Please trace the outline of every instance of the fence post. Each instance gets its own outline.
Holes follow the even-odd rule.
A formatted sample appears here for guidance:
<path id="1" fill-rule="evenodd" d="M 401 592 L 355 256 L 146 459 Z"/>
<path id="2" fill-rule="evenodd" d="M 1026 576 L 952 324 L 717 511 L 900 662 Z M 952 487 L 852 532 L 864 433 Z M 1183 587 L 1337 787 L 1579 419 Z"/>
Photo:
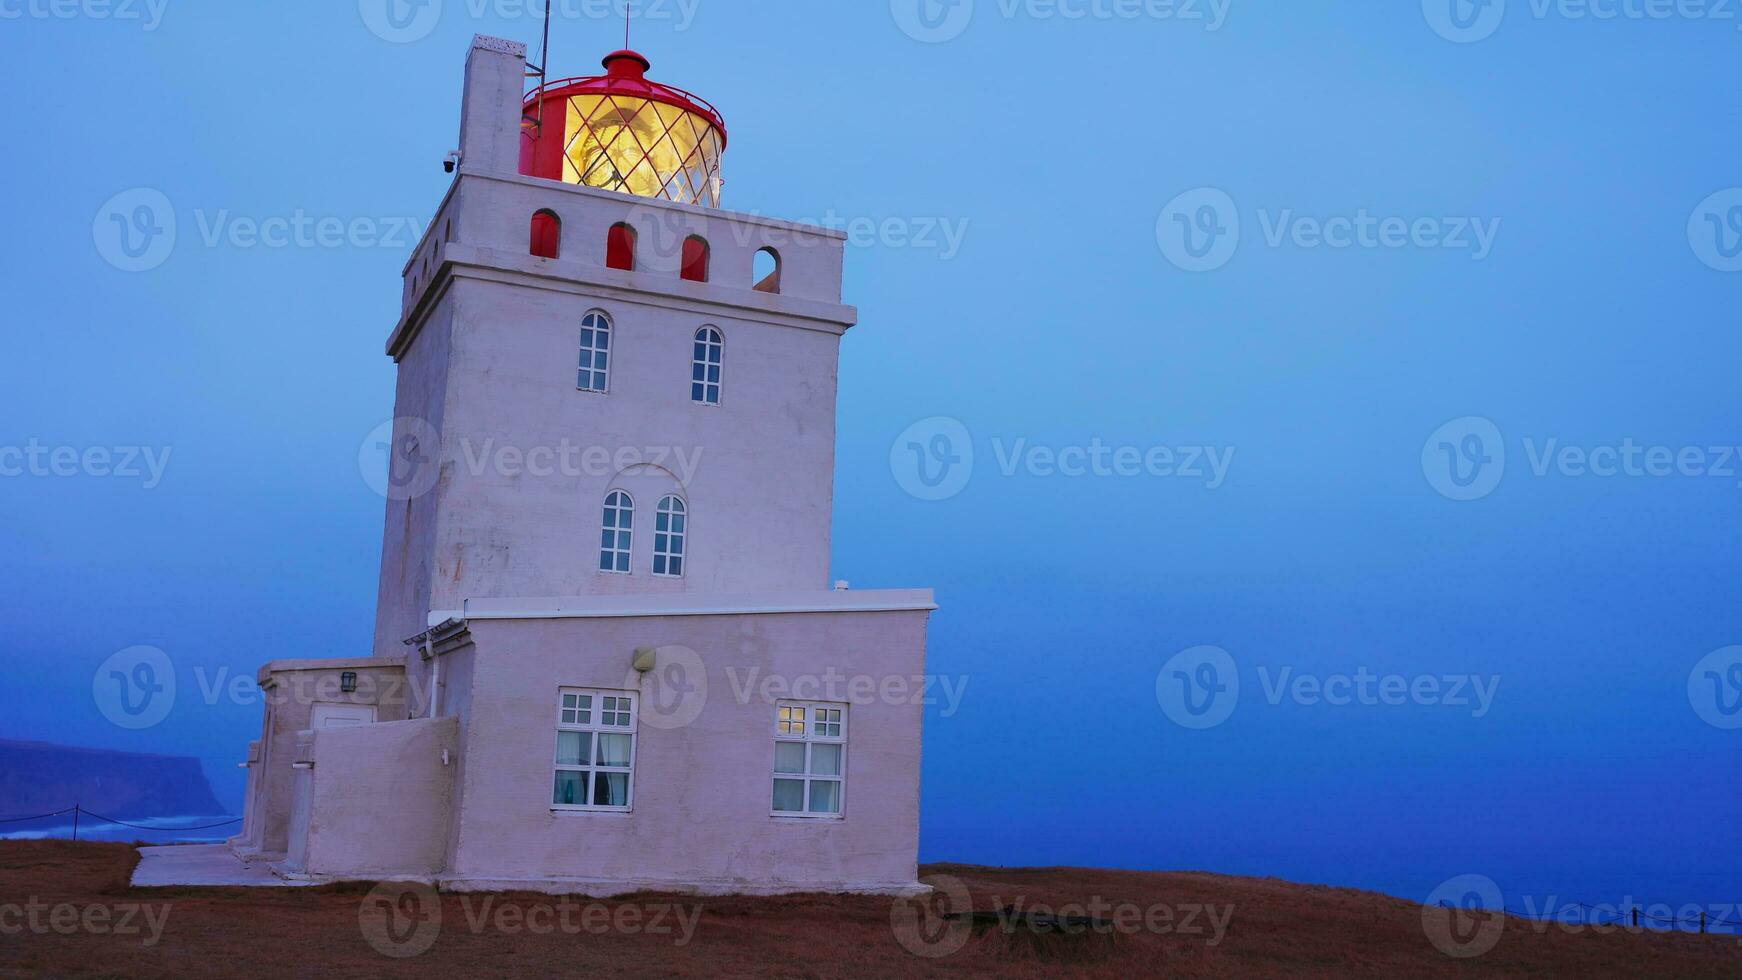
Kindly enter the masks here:
<path id="1" fill-rule="evenodd" d="M 80 804 L 75 804 L 74 813 L 73 836 L 74 842 L 78 841 L 79 826 L 81 809 Z"/>
<path id="2" fill-rule="evenodd" d="M 1632 908 L 1632 926 L 1636 931 L 1639 927 L 1639 910 L 1637 906 Z"/>
<path id="3" fill-rule="evenodd" d="M 1707 931 L 1707 914 L 1705 910 L 1702 910 L 1700 916 L 1700 932 L 1703 936 Z"/>

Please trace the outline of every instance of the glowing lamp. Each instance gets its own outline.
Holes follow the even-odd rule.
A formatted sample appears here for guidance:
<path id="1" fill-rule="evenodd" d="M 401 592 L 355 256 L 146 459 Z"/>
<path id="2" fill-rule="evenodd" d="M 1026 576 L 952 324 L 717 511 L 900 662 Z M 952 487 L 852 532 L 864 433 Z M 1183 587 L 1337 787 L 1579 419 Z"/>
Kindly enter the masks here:
<path id="1" fill-rule="evenodd" d="M 728 138 L 719 110 L 691 93 L 646 79 L 651 62 L 636 52 L 622 49 L 603 58 L 606 75 L 563 80 L 542 86 L 529 95 L 524 103 L 520 168 L 521 174 L 640 196 L 711 207 L 720 206 L 721 162 Z"/>

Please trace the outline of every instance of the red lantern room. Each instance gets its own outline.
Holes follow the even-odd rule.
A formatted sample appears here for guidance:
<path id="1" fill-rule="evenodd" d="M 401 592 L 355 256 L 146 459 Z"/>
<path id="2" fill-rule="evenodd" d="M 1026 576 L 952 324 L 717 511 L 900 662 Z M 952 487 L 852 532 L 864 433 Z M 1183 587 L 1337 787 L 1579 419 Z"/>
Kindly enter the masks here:
<path id="1" fill-rule="evenodd" d="M 632 50 L 619 50 L 603 59 L 606 75 L 563 80 L 542 86 L 527 97 L 524 107 L 520 168 L 521 174 L 647 197 L 718 208 L 720 203 L 720 166 L 727 139 L 724 121 L 716 108 L 691 93 L 646 79 L 651 62 Z"/>

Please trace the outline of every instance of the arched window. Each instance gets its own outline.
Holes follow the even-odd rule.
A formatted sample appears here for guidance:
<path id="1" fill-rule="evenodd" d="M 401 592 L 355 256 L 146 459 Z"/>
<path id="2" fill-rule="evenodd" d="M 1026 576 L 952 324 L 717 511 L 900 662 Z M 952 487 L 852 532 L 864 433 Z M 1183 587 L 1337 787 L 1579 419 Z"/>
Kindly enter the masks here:
<path id="1" fill-rule="evenodd" d="M 628 574 L 630 570 L 634 508 L 633 500 L 625 491 L 612 491 L 604 502 L 599 568 L 601 572 Z"/>
<path id="2" fill-rule="evenodd" d="M 532 218 L 530 251 L 533 256 L 548 259 L 559 258 L 561 221 L 555 213 L 547 209 L 538 211 Z"/>
<path id="3" fill-rule="evenodd" d="M 723 336 L 719 330 L 713 327 L 704 327 L 696 332 L 694 339 L 692 370 L 692 401 L 706 405 L 720 405 L 723 355 Z"/>
<path id="4" fill-rule="evenodd" d="M 667 577 L 681 577 L 684 573 L 685 547 L 687 535 L 687 506 L 681 498 L 675 495 L 668 495 L 659 502 L 656 517 L 653 564 L 653 575 Z"/>
<path id="5" fill-rule="evenodd" d="M 755 254 L 753 272 L 754 290 L 776 294 L 780 293 L 781 263 L 779 254 L 772 247 L 765 247 Z"/>
<path id="6" fill-rule="evenodd" d="M 609 228 L 607 244 L 607 268 L 631 271 L 635 270 L 635 255 L 637 240 L 637 234 L 634 228 L 626 223 L 619 223 Z"/>
<path id="7" fill-rule="evenodd" d="M 681 279 L 704 283 L 709 281 L 710 247 L 704 238 L 697 236 L 691 236 L 683 243 Z"/>
<path id="8" fill-rule="evenodd" d="M 582 322 L 580 342 L 578 390 L 602 393 L 608 391 L 612 325 L 609 317 L 600 310 L 587 313 Z"/>

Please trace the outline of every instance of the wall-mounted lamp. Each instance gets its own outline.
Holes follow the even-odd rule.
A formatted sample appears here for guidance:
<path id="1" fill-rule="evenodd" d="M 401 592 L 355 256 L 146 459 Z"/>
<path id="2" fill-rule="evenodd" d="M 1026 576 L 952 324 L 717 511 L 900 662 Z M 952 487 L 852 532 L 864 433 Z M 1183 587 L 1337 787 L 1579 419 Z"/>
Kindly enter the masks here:
<path id="1" fill-rule="evenodd" d="M 358 673 L 348 671 L 341 674 L 341 691 L 348 694 L 356 692 L 358 687 Z"/>

